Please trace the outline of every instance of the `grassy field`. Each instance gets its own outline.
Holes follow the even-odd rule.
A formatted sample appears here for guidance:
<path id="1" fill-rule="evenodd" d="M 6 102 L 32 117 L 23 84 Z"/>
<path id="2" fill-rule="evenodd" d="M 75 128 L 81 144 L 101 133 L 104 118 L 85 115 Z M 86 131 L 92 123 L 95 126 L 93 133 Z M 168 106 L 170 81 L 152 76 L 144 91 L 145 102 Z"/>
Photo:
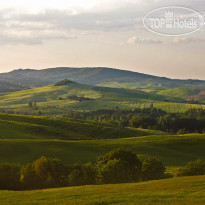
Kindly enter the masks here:
<path id="1" fill-rule="evenodd" d="M 180 103 L 175 103 L 159 102 L 154 102 L 153 104 L 155 108 L 161 109 L 168 112 L 169 113 L 181 113 L 193 108 L 200 109 L 205 109 L 205 105 L 196 104 Z"/>
<path id="2" fill-rule="evenodd" d="M 150 156 L 154 156 L 162 160 L 165 165 L 171 170 L 176 167 L 184 165 L 186 162 L 200 158 L 205 159 L 205 135 L 201 134 L 177 135 L 172 135 L 159 131 L 130 128 L 124 128 L 114 127 L 94 122 L 90 122 L 54 117 L 38 117 L 15 115 L 10 115 L 0 114 L 0 162 L 8 162 L 24 164 L 35 160 L 43 155 L 50 157 L 56 157 L 60 159 L 66 164 L 81 163 L 85 163 L 90 161 L 94 162 L 98 156 L 106 153 L 115 148 L 122 147 L 128 148 L 132 150 L 142 159 Z"/>
<path id="3" fill-rule="evenodd" d="M 132 205 L 149 205 L 153 204 L 162 205 L 201 205 L 205 204 L 205 176 L 196 176 L 194 177 L 183 177 L 161 180 L 138 183 L 103 185 L 87 186 L 75 187 L 39 190 L 29 191 L 0 191 L 0 204 L 5 205 L 25 205 L 29 204 L 34 205 L 60 205 L 108 205 L 113 204 Z"/>
<path id="4" fill-rule="evenodd" d="M 186 164 L 189 161 L 200 159 L 205 159 L 205 134 L 172 135 L 164 132 L 149 130 L 130 128 L 120 128 L 94 122 L 89 122 L 56 117 L 40 117 L 17 115 L 0 114 L 0 163 L 8 162 L 22 164 L 22 165 L 37 159 L 43 156 L 61 159 L 63 163 L 69 165 L 77 163 L 95 162 L 98 156 L 102 155 L 116 148 L 122 147 L 130 149 L 142 160 L 148 157 L 156 157 L 160 159 L 167 168 L 167 172 L 174 173 L 175 169 Z M 197 204 L 201 205 L 205 203 L 205 195 L 203 190 L 205 189 L 205 176 L 198 176 L 196 177 L 183 177 L 161 180 L 138 183 L 107 185 L 86 186 L 27 191 L 0 191 L 0 204 L 5 205 L 18 205 L 37 204 L 41 205 L 54 204 L 70 205 L 77 204 L 97 205 L 112 204 L 166 204 L 170 205 Z"/>
<path id="5" fill-rule="evenodd" d="M 134 138 L 122 139 L 96 140 L 84 140 L 80 141 L 68 140 L 57 140 L 23 139 L 19 140 L 15 139 L 4 139 L 0 140 L 0 162 L 8 162 L 24 164 L 31 162 L 43 155 L 49 157 L 55 158 L 56 157 L 62 160 L 66 164 L 93 162 L 97 159 L 98 156 L 106 153 L 115 148 L 122 147 L 128 148 L 135 152 L 142 161 L 145 158 L 153 156 L 159 158 L 168 168 L 171 172 L 177 167 L 185 165 L 189 161 L 199 159 L 205 159 L 205 152 L 204 148 L 205 144 L 205 135 L 184 135 L 180 136 L 147 136 Z"/>
<path id="6" fill-rule="evenodd" d="M 182 88 L 178 88 L 163 90 L 158 92 L 159 95 L 161 95 L 173 97 L 185 98 L 186 97 L 199 94 L 200 90 L 199 88 L 187 87 L 180 87 Z"/>
<path id="7" fill-rule="evenodd" d="M 52 117 L 39 117 L 15 115 L 0 114 L 0 139 L 57 139 L 66 140 L 70 139 L 74 140 L 85 139 L 98 139 L 121 138 L 125 138 L 158 134 L 162 135 L 167 133 L 159 131 L 148 130 L 131 128 L 125 128 L 94 122 L 89 122 L 81 120 L 75 120 L 66 118 Z"/>

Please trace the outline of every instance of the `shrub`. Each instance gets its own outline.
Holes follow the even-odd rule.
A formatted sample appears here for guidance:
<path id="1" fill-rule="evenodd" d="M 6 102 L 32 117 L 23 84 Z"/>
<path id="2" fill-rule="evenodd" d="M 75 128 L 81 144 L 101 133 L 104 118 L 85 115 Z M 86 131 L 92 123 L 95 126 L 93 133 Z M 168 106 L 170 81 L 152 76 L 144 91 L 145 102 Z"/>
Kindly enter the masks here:
<path id="1" fill-rule="evenodd" d="M 142 165 L 142 171 L 141 169 L 142 175 L 142 179 L 144 180 L 148 180 L 161 179 L 165 177 L 165 168 L 163 164 L 160 160 L 153 158 L 149 158 L 145 160 L 144 161 Z"/>
<path id="2" fill-rule="evenodd" d="M 67 184 L 66 181 L 66 174 L 67 170 L 65 166 L 57 159 L 45 158 L 47 157 L 42 156 L 42 157 L 32 163 L 30 163 L 22 167 L 21 172 L 21 181 L 24 185 L 25 187 L 30 188 L 39 188 L 56 187 L 63 186 Z"/>
<path id="3" fill-rule="evenodd" d="M 96 163 L 97 178 L 97 182 L 101 184 L 104 183 L 116 183 L 129 182 L 138 181 L 140 177 L 141 163 L 137 156 L 129 150 L 120 148 L 112 151 L 109 153 L 103 156 L 99 157 Z"/>
<path id="4" fill-rule="evenodd" d="M 20 188 L 20 180 L 19 182 L 20 176 L 20 167 L 17 165 L 10 164 L 8 163 L 3 163 L 5 164 L 0 164 L 0 189 L 15 190 Z"/>
<path id="5" fill-rule="evenodd" d="M 199 159 L 195 161 L 191 161 L 187 163 L 184 167 L 177 170 L 175 176 L 189 176 L 200 175 L 204 175 L 205 173 L 205 160 L 199 160 Z"/>
<path id="6" fill-rule="evenodd" d="M 90 163 L 88 163 L 84 165 L 78 165 L 76 164 L 72 169 L 68 176 L 68 185 L 72 186 L 85 185 L 94 184 L 96 183 L 95 176 L 95 171 L 93 165 Z"/>
<path id="7" fill-rule="evenodd" d="M 21 172 L 20 180 L 22 184 L 24 189 L 32 189 L 39 188 L 40 186 L 39 182 L 40 182 L 38 177 L 35 172 L 34 163 L 29 163 L 27 164 L 21 168 L 20 174 Z"/>

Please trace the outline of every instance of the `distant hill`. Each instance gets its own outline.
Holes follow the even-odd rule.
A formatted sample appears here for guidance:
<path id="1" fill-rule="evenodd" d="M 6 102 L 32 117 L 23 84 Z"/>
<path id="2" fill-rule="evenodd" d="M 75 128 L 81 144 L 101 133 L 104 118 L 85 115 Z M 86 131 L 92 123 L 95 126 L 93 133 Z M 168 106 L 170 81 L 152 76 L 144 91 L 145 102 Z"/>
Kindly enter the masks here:
<path id="1" fill-rule="evenodd" d="M 17 83 L 27 87 L 34 87 L 43 86 L 47 85 L 54 84 L 66 78 L 77 82 L 87 84 L 94 85 L 98 85 L 110 87 L 115 87 L 138 88 L 162 88 L 167 87 L 171 88 L 182 87 L 205 87 L 205 81 L 199 80 L 185 80 L 171 79 L 163 77 L 159 77 L 140 73 L 122 70 L 110 68 L 98 67 L 77 68 L 65 67 L 61 67 L 57 68 L 52 68 L 40 70 L 24 69 L 26 70 L 21 69 L 12 71 L 8 73 L 4 73 L 0 74 L 0 80 L 4 80 L 8 82 Z"/>
<path id="2" fill-rule="evenodd" d="M 26 88 L 20 85 L 4 81 L 0 80 L 0 93 L 9 92 L 19 91 L 24 89 Z"/>
<path id="3" fill-rule="evenodd" d="M 146 103 L 151 104 L 153 101 L 158 102 L 186 102 L 184 99 L 168 97 L 159 95 L 154 93 L 150 93 L 142 91 L 136 89 L 114 88 L 104 87 L 82 84 L 72 81 L 68 80 L 64 80 L 59 82 L 54 85 L 45 86 L 16 92 L 1 94 L 0 97 L 0 110 L 9 109 L 13 112 L 22 113 L 36 114 L 40 110 L 48 114 L 58 114 L 67 112 L 73 110 L 86 110 L 109 109 L 115 109 L 116 107 L 126 109 L 135 108 L 141 104 Z M 37 106 L 29 107 L 29 102 L 37 103 Z"/>

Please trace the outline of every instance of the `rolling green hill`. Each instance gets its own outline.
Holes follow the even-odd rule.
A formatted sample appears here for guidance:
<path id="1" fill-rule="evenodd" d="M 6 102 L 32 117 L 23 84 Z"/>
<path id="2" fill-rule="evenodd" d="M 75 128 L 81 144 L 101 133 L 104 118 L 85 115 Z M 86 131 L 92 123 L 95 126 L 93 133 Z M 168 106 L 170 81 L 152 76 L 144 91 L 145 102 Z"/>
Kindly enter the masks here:
<path id="1" fill-rule="evenodd" d="M 188 161 L 192 161 L 198 159 L 205 159 L 205 152 L 204 148 L 205 144 L 205 135 L 192 134 L 190 135 L 181 135 L 177 136 L 173 135 L 156 135 L 118 139 L 78 140 L 67 140 L 43 139 L 0 139 L 0 162 L 8 162 L 25 164 L 39 158 L 43 155 L 49 157 L 55 158 L 56 157 L 62 160 L 65 164 L 84 163 L 91 161 L 94 162 L 98 156 L 102 155 L 116 148 L 123 147 L 130 149 L 137 154 L 140 159 L 152 156 L 159 158 L 168 168 L 172 170 L 177 167 L 185 165 Z"/>
<path id="2" fill-rule="evenodd" d="M 146 107 L 145 103 L 149 106 L 151 102 L 160 102 L 164 103 L 164 101 L 182 102 L 186 102 L 185 100 L 174 98 L 167 97 L 132 89 L 114 88 L 103 87 L 88 85 L 80 84 L 69 80 L 65 80 L 57 83 L 57 84 L 20 91 L 16 92 L 8 93 L 0 93 L 0 109 L 4 110 L 8 110 L 19 113 L 30 114 L 37 114 L 41 110 L 45 114 L 59 114 L 67 112 L 72 110 L 85 111 L 83 110 L 111 109 L 118 107 L 124 109 L 136 108 L 141 105 Z M 29 101 L 38 104 L 38 108 L 32 109 L 34 108 L 28 106 Z"/>
<path id="3" fill-rule="evenodd" d="M 205 135 L 194 134 L 184 135 L 169 135 L 164 132 L 139 129 L 123 128 L 114 127 L 96 123 L 59 118 L 37 117 L 6 115 L 0 115 L 0 162 L 27 163 L 36 159 L 43 155 L 50 157 L 57 157 L 67 164 L 79 163 L 83 163 L 96 160 L 97 156 L 104 154 L 117 147 L 124 147 L 129 148 L 135 152 L 142 159 L 149 156 L 155 156 L 162 160 L 168 168 L 181 166 L 190 160 L 194 160 L 199 158 L 204 159 L 205 155 Z M 93 140 L 81 140 L 83 139 L 95 139 Z"/>
<path id="4" fill-rule="evenodd" d="M 190 87 L 182 87 L 178 88 L 170 89 L 158 91 L 156 92 L 159 96 L 160 95 L 167 97 L 172 97 L 185 99 L 189 101 L 197 101 L 204 104 L 205 102 L 205 90 L 204 88 Z"/>
<path id="5" fill-rule="evenodd" d="M 195 100 L 200 100 L 199 102 L 203 103 L 204 101 L 203 86 L 205 86 L 205 81 L 191 80 L 175 80 L 142 74 L 133 72 L 107 68 L 52 68 L 54 69 L 36 70 L 18 70 L 8 73 L 0 74 L 0 78 L 27 86 L 36 88 L 9 93 L 0 93 L 0 112 L 4 112 L 12 114 L 22 114 L 39 115 L 43 114 L 56 115 L 72 111 L 85 111 L 103 109 L 114 109 L 117 107 L 121 109 L 129 109 L 149 107 L 152 102 L 155 107 L 170 112 L 183 112 L 190 108 L 198 108 L 205 107 L 204 105 L 196 105 Z M 81 84 L 70 80 L 69 83 L 61 84 L 66 77 L 73 79 L 79 82 L 87 83 L 89 84 Z M 27 105 L 30 101 L 39 105 L 33 109 Z M 191 100 L 194 104 L 187 104 Z M 47 84 L 56 83 L 55 85 L 49 85 Z M 103 85 L 105 87 L 100 87 L 99 85 Z M 45 85 L 42 87 L 35 87 Z"/>
<path id="6" fill-rule="evenodd" d="M 197 176 L 193 177 L 181 177 L 169 179 L 153 181 L 138 183 L 122 184 L 104 185 L 86 186 L 76 187 L 60 188 L 39 190 L 29 191 L 0 191 L 0 204 L 5 205 L 9 205 L 13 204 L 20 205 L 25 205 L 29 204 L 32 205 L 36 204 L 41 205 L 55 205 L 59 204 L 64 205 L 104 205 L 119 204 L 124 205 L 133 204 L 144 205 L 153 204 L 160 205 L 164 204 L 169 205 L 195 205 L 193 204 L 201 205 L 205 204 L 205 176 Z"/>
<path id="7" fill-rule="evenodd" d="M 6 115 L 0 114 L 0 139 L 48 139 L 73 140 L 88 139 L 86 140 L 93 139 L 101 139 L 124 138 L 142 136 L 157 134 L 167 134 L 163 132 L 139 129 L 115 127 L 94 122 L 89 122 L 64 118 L 44 117 L 21 116 L 19 115 Z"/>
<path id="8" fill-rule="evenodd" d="M 11 92 L 18 91 L 26 89 L 26 88 L 18 84 L 16 84 L 0 80 L 0 93 Z"/>

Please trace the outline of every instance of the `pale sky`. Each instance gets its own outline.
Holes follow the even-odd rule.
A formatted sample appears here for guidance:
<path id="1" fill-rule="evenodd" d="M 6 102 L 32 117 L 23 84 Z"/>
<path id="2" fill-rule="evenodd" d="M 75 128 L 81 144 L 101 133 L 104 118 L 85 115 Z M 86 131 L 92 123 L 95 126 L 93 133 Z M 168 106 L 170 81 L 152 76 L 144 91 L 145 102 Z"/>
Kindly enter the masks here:
<path id="1" fill-rule="evenodd" d="M 52 67 L 98 67 L 102 66 L 130 70 L 143 73 L 174 78 L 182 78 L 205 79 L 205 61 L 204 57 L 205 49 L 205 27 L 196 33 L 181 37 L 172 37 L 162 36 L 152 33 L 144 28 L 142 20 L 147 13 L 152 10 L 163 6 L 172 5 L 178 5 L 194 9 L 204 15 L 205 11 L 205 0 L 102 0 L 20 0 L 8 0 L 4 1 L 0 1 L 0 72 L 6 72 L 14 69 L 23 68 L 40 69 Z"/>

